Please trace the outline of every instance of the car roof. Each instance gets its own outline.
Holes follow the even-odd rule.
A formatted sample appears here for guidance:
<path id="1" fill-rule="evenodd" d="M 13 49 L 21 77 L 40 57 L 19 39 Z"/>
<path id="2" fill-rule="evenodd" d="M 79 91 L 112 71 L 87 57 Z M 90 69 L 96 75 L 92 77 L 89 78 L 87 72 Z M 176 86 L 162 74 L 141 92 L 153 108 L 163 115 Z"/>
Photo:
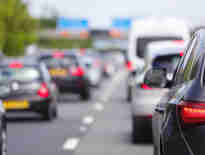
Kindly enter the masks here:
<path id="1" fill-rule="evenodd" d="M 152 43 L 147 47 L 146 54 L 145 58 L 148 62 L 151 61 L 158 56 L 175 55 L 179 54 L 183 52 L 185 48 L 187 43 L 178 44 L 177 42 L 177 44 L 170 41 L 165 41 L 167 42 L 160 42 Z"/>
<path id="2" fill-rule="evenodd" d="M 21 63 L 25 65 L 34 66 L 39 66 L 40 65 L 38 61 L 34 58 L 30 57 L 25 57 L 21 58 L 5 58 L 0 62 L 0 66 L 4 66 L 9 64 L 14 63 L 16 62 Z"/>
<path id="3" fill-rule="evenodd" d="M 143 20 L 137 20 L 132 23 L 132 28 L 131 32 L 136 34 L 139 36 L 147 36 L 153 35 L 162 36 L 166 35 L 171 36 L 181 36 L 185 38 L 183 39 L 188 39 L 189 37 L 189 29 L 187 24 L 185 21 L 176 19 L 174 18 L 155 18 L 151 17 L 153 18 L 146 18 Z"/>
<path id="4" fill-rule="evenodd" d="M 62 53 L 67 56 L 76 56 L 76 57 L 81 55 L 76 51 L 70 50 L 51 50 L 53 51 L 49 50 L 45 50 L 47 51 L 43 51 L 40 53 L 39 54 L 40 57 L 47 56 L 52 56 L 54 52 L 55 53 Z"/>

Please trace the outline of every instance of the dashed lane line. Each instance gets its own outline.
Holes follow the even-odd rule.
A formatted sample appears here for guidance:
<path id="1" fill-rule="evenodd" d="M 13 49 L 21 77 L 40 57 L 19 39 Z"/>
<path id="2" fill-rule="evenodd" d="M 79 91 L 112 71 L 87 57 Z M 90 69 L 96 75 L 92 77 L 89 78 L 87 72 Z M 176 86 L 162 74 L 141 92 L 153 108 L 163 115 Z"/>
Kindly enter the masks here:
<path id="1" fill-rule="evenodd" d="M 87 125 L 91 125 L 94 121 L 94 117 L 92 116 L 85 116 L 83 119 L 83 124 Z"/>
<path id="2" fill-rule="evenodd" d="M 67 139 L 63 145 L 63 148 L 62 149 L 66 151 L 72 151 L 76 149 L 80 141 L 80 139 L 78 138 L 70 138 L 68 139 Z"/>

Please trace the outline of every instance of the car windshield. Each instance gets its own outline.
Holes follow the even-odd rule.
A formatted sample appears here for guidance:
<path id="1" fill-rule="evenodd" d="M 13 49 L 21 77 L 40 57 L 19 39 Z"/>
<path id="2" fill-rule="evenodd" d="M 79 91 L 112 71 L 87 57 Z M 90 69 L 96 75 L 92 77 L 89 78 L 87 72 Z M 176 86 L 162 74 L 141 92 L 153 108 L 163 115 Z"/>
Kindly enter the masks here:
<path id="1" fill-rule="evenodd" d="M 50 68 L 55 67 L 53 68 L 60 67 L 58 68 L 67 67 L 69 66 L 77 63 L 75 57 L 71 56 L 67 56 L 60 58 L 55 58 L 51 56 L 47 57 L 40 59 Z"/>
<path id="2" fill-rule="evenodd" d="M 176 69 L 178 63 L 181 57 L 179 54 L 174 54 L 172 55 L 165 55 L 157 56 L 153 61 L 152 66 L 155 67 L 160 67 L 172 70 L 172 71 Z"/>
<path id="3" fill-rule="evenodd" d="M 156 37 L 142 37 L 137 39 L 137 45 L 136 52 L 137 56 L 141 57 L 139 58 L 144 58 L 145 54 L 146 56 L 145 50 L 148 44 L 152 42 L 162 41 L 175 40 L 182 40 L 182 38 L 180 37 L 168 37 L 170 36 L 164 37 L 158 37 L 154 36 Z"/>
<path id="4" fill-rule="evenodd" d="M 40 74 L 39 70 L 35 69 L 37 68 L 31 67 L 15 68 L 11 68 L 1 67 L 0 70 L 0 83 L 4 82 L 15 81 L 28 82 L 40 79 Z"/>

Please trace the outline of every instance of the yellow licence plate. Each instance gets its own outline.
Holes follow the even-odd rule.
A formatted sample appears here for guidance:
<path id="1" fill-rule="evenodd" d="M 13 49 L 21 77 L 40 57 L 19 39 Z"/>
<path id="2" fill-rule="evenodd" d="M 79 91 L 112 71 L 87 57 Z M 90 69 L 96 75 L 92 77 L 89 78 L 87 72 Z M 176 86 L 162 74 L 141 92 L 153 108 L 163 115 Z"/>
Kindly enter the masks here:
<path id="1" fill-rule="evenodd" d="M 4 108 L 7 110 L 13 110 L 28 109 L 29 107 L 29 102 L 27 101 L 3 101 Z"/>
<path id="2" fill-rule="evenodd" d="M 67 74 L 67 70 L 63 69 L 50 69 L 49 72 L 51 75 L 52 76 L 66 76 Z"/>

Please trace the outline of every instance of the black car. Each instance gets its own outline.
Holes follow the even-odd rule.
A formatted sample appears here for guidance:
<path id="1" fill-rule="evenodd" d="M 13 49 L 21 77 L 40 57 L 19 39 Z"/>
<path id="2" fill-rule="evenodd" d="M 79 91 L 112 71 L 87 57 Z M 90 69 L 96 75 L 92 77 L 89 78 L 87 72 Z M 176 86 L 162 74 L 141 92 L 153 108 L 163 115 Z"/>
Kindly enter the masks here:
<path id="1" fill-rule="evenodd" d="M 205 149 L 204 147 L 205 143 L 205 73 L 205 29 L 201 29 L 194 34 L 186 50 L 184 55 L 179 63 L 172 82 L 170 91 L 164 96 L 156 107 L 152 120 L 153 135 L 154 147 L 154 155 L 174 155 L 172 154 L 180 155 L 205 155 Z M 154 69 L 156 73 L 158 72 L 162 72 L 162 70 L 158 68 L 159 69 Z"/>
<path id="2" fill-rule="evenodd" d="M 80 97 L 84 100 L 88 100 L 90 97 L 90 86 L 89 81 L 85 73 L 85 71 L 81 65 L 80 60 L 80 55 L 70 51 L 56 51 L 52 52 L 45 52 L 41 54 L 38 58 L 40 62 L 44 62 L 47 66 L 49 70 L 51 76 L 53 80 L 56 84 L 59 89 L 60 92 L 69 92 L 73 93 L 80 94 Z"/>
<path id="3" fill-rule="evenodd" d="M 40 64 L 36 61 L 26 58 L 28 59 L 9 59 L 5 60 L 0 63 L 0 98 L 3 102 L 6 112 L 25 111 L 30 111 L 40 113 L 44 119 L 48 120 L 52 120 L 57 117 L 57 97 L 58 93 L 57 89 L 55 85 L 51 80 L 50 76 L 45 64 L 41 63 Z"/>

